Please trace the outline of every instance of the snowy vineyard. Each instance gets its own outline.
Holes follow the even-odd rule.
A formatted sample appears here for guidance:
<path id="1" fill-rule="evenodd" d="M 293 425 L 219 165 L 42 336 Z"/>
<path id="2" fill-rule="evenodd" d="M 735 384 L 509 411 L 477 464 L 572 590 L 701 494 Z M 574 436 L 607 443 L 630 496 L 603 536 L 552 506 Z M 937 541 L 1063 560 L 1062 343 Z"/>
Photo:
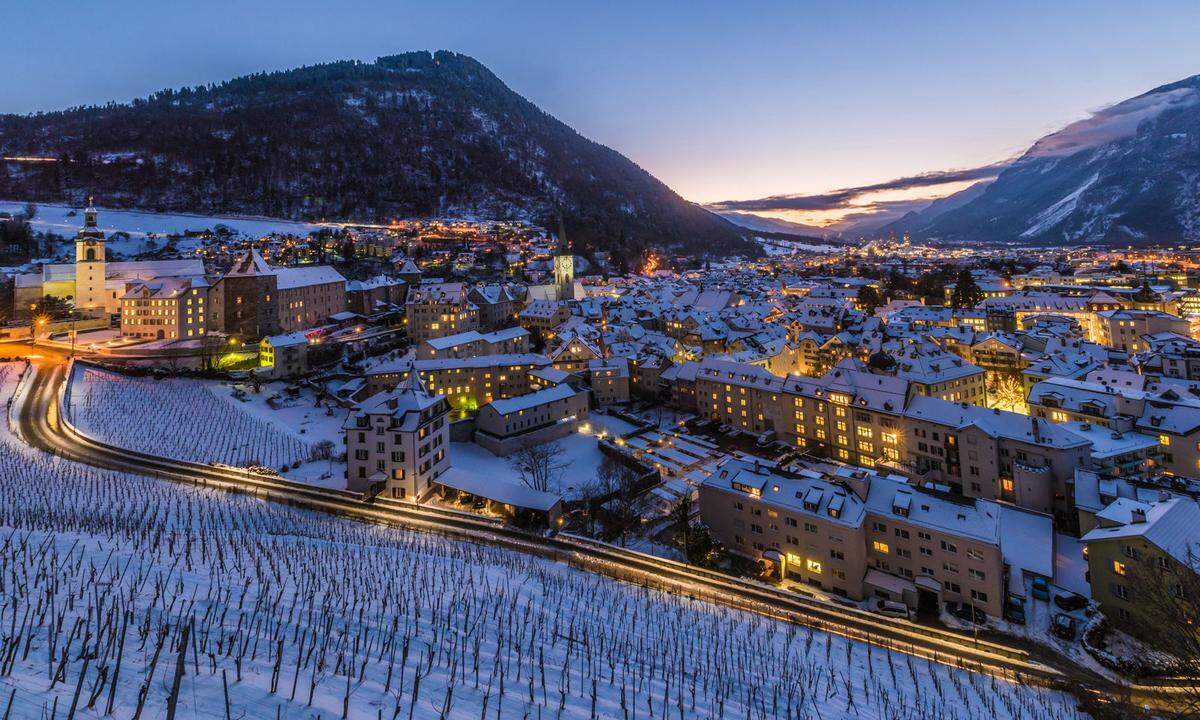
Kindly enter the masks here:
<path id="1" fill-rule="evenodd" d="M 264 465 L 278 470 L 281 466 L 311 459 L 311 449 L 305 443 L 262 420 L 239 410 L 196 382 L 184 379 L 160 379 L 131 377 L 84 366 L 77 366 L 71 386 L 70 401 L 73 421 L 80 430 L 101 441 L 144 452 L 195 462 L 215 461 L 238 466 Z"/>
<path id="2" fill-rule="evenodd" d="M 888 719 L 989 718 L 1065 719 L 1078 717 L 1067 695 L 1014 685 L 748 614 L 605 579 L 523 554 L 325 516 L 262 501 L 86 467 L 33 451 L 0 432 L 0 718 L 163 718 L 174 703 L 177 718 L 622 718 L 867 718 Z"/>

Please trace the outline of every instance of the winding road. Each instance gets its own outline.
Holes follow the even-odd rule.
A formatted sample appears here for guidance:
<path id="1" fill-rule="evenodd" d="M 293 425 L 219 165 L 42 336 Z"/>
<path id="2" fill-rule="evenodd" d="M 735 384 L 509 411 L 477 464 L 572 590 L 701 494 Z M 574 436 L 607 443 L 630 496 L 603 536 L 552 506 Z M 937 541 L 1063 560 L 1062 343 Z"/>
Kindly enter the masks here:
<path id="1" fill-rule="evenodd" d="M 314 487 L 226 466 L 208 465 L 165 458 L 103 444 L 79 432 L 62 413 L 62 395 L 67 372 L 64 354 L 40 347 L 30 351 L 32 366 L 15 403 L 20 437 L 34 447 L 79 462 L 112 470 L 256 496 L 267 500 L 360 520 L 425 531 L 474 542 L 486 543 L 532 554 L 618 579 L 752 612 L 973 671 L 1026 683 L 1069 690 L 1077 694 L 1129 695 L 1129 688 L 1121 688 L 1049 651 L 1033 653 L 1016 645 L 974 639 L 971 635 L 914 624 L 807 598 L 760 583 L 736 579 L 716 572 L 566 534 L 548 537 L 529 533 L 480 516 L 383 498 L 365 504 L 356 493 Z M 1138 687 L 1132 692 L 1139 705 L 1168 706 L 1164 688 Z"/>

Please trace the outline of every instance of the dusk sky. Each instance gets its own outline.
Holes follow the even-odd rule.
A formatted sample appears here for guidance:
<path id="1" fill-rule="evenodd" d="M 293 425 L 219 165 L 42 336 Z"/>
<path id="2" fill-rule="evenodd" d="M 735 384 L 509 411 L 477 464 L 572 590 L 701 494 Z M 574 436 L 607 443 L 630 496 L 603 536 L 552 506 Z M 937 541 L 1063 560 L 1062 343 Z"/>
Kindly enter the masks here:
<path id="1" fill-rule="evenodd" d="M 705 203 L 786 194 L 808 194 L 872 184 L 928 171 L 972 168 L 1009 158 L 1046 133 L 1103 106 L 1200 72 L 1200 2 L 1062 2 L 944 3 L 514 2 L 323 2 L 313 1 L 106 2 L 7 2 L 0 9 L 8 28 L 0 52 L 4 83 L 0 112 L 24 113 L 141 96 L 158 89 L 216 81 L 251 72 L 422 49 L 449 49 L 476 57 L 518 92 L 586 135 L 629 156 L 690 200 Z"/>

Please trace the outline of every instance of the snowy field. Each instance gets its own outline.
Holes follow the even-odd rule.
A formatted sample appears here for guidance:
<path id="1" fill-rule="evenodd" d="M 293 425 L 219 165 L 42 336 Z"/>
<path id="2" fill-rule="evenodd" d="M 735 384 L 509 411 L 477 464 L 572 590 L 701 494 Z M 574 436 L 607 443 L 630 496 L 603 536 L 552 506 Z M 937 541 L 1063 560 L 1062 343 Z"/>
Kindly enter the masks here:
<path id="1" fill-rule="evenodd" d="M 140 451 L 178 459 L 199 462 L 214 461 L 237 466 L 263 465 L 279 470 L 282 466 L 309 461 L 313 445 L 249 412 L 243 411 L 212 392 L 204 382 L 180 378 L 131 377 L 87 366 L 76 366 L 69 399 L 74 423 L 80 430 L 104 442 Z M 324 467 L 325 461 L 312 463 Z"/>
<path id="2" fill-rule="evenodd" d="M 527 555 L 306 512 L 263 501 L 81 466 L 33 451 L 0 431 L 0 707 L 11 702 L 12 718 L 162 718 L 174 693 L 178 718 L 515 718 L 803 718 L 842 719 L 1077 718 L 1070 696 L 1006 683 L 764 618 L 613 581 Z M 0 366 L 0 394 L 11 394 L 15 372 Z"/>
<path id="3" fill-rule="evenodd" d="M 584 486 L 594 478 L 603 458 L 597 443 L 597 435 L 615 436 L 627 433 L 635 429 L 634 425 L 615 417 L 593 412 L 580 426 L 580 431 L 554 441 L 560 450 L 556 460 L 566 466 L 549 491 L 569 500 L 578 498 Z M 512 458 L 500 457 L 474 443 L 451 443 L 449 453 L 451 466 L 457 470 L 488 478 L 492 481 L 522 486 L 522 480 L 512 464 Z"/>
<path id="4" fill-rule="evenodd" d="M 254 238 L 275 232 L 295 234 L 303 236 L 320 229 L 322 225 L 278 219 L 211 216 L 184 214 L 164 214 L 102 208 L 97 208 L 100 229 L 109 234 L 124 232 L 135 238 L 181 234 L 187 231 L 213 230 L 218 226 L 228 227 L 235 233 Z M 30 224 L 35 232 L 49 232 L 69 238 L 75 235 L 83 223 L 83 208 L 56 204 L 34 203 L 37 208 L 36 216 Z M 0 201 L 0 212 L 24 213 L 25 203 L 16 201 Z"/>

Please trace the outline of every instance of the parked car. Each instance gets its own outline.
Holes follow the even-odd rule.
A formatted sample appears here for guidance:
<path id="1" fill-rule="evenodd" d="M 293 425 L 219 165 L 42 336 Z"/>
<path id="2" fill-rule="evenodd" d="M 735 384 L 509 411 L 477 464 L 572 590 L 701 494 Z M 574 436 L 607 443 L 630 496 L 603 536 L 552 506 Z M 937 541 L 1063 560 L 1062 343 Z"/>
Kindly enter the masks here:
<path id="1" fill-rule="evenodd" d="M 1072 593 L 1055 595 L 1054 600 L 1055 605 L 1064 611 L 1071 612 L 1079 610 L 1087 606 L 1087 599 L 1080 595 Z"/>
<path id="2" fill-rule="evenodd" d="M 986 624 L 987 617 L 983 610 L 970 604 L 951 601 L 946 601 L 946 609 L 948 613 L 966 622 L 972 622 L 976 624 Z"/>
<path id="3" fill-rule="evenodd" d="M 870 606 L 872 611 L 885 616 L 905 619 L 909 619 L 909 611 L 906 605 L 902 603 L 894 601 L 882 599 L 877 599 Z"/>
<path id="4" fill-rule="evenodd" d="M 1049 583 L 1045 578 L 1040 576 L 1033 579 L 1031 592 L 1034 599 L 1050 601 Z"/>
<path id="5" fill-rule="evenodd" d="M 1052 631 L 1056 636 L 1066 640 L 1074 640 L 1077 629 L 1077 622 L 1074 617 L 1061 613 L 1056 613 L 1052 620 Z"/>
<path id="6" fill-rule="evenodd" d="M 1009 597 L 1006 602 L 1004 610 L 1004 615 L 1005 619 L 1011 622 L 1023 625 L 1027 622 L 1023 600 L 1017 597 Z"/>

